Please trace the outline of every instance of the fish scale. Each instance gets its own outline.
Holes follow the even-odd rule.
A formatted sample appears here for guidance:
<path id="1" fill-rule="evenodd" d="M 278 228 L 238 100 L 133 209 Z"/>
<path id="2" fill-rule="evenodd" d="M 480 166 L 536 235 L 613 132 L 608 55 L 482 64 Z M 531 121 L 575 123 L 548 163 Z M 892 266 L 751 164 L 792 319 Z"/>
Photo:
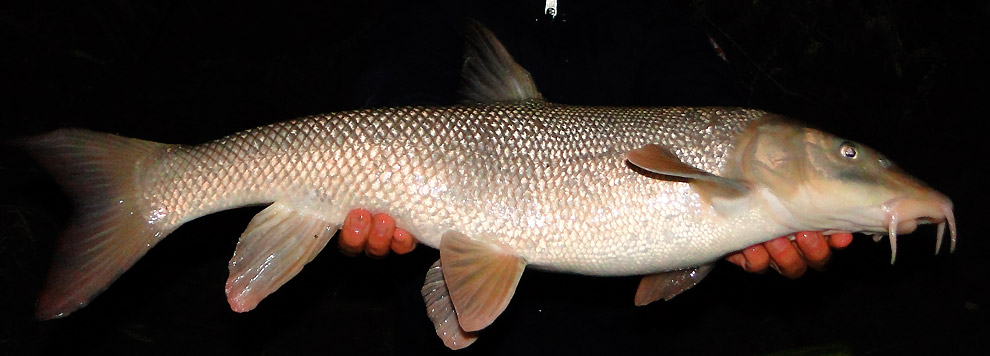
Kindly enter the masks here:
<path id="1" fill-rule="evenodd" d="M 531 264 L 553 270 L 600 274 L 627 274 L 659 267 L 669 268 L 714 257 L 728 250 L 706 246 L 701 256 L 670 256 L 656 251 L 677 251 L 675 240 L 717 242 L 718 222 L 699 223 L 684 229 L 665 222 L 686 219 L 695 198 L 682 183 L 647 179 L 627 169 L 623 159 L 625 152 L 652 141 L 674 148 L 680 158 L 696 167 L 718 174 L 725 163 L 724 155 L 732 145 L 732 137 L 764 114 L 749 109 L 639 108 L 598 108 L 535 103 L 531 104 L 367 110 L 300 119 L 249 130 L 198 146 L 168 146 L 169 157 L 155 156 L 159 163 L 148 168 L 143 185 L 154 188 L 145 195 L 163 229 L 171 229 L 197 217 L 239 206 L 286 201 L 299 208 L 314 211 L 331 221 L 342 221 L 347 211 L 358 206 L 388 213 L 425 244 L 436 247 L 443 232 L 449 230 L 491 238 L 514 249 Z M 672 203 L 664 192 L 677 191 L 681 201 Z M 651 191 L 655 194 L 629 194 Z"/>
<path id="2" fill-rule="evenodd" d="M 591 275 L 643 275 L 633 301 L 638 305 L 669 299 L 697 284 L 724 254 L 799 231 L 888 233 L 894 263 L 897 235 L 912 232 L 919 224 L 938 223 L 936 254 L 948 227 L 952 252 L 957 233 L 951 200 L 891 164 L 883 155 L 859 144 L 759 110 L 735 108 L 625 108 L 558 105 L 543 101 L 526 71 L 516 64 L 492 34 L 476 23 L 470 29 L 464 70 L 465 96 L 478 104 L 447 107 L 405 107 L 343 112 L 309 117 L 248 130 L 197 146 L 170 145 L 68 128 L 18 142 L 47 167 L 79 207 L 57 244 L 51 272 L 39 299 L 38 318 L 59 318 L 87 304 L 165 236 L 185 222 L 220 210 L 268 203 L 248 224 L 231 258 L 225 291 L 232 311 L 247 312 L 293 277 L 326 246 L 351 208 L 364 208 L 393 215 L 396 223 L 440 251 L 440 258 L 428 271 L 421 292 L 437 334 L 449 348 L 464 348 L 506 308 L 526 267 Z"/>

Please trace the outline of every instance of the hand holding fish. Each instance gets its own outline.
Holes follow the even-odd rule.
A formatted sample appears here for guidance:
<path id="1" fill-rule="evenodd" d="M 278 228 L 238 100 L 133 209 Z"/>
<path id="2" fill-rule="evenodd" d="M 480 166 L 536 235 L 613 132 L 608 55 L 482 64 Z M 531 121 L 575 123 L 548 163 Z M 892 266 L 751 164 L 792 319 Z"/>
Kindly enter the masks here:
<path id="1" fill-rule="evenodd" d="M 725 259 L 752 273 L 761 273 L 771 267 L 785 277 L 794 279 L 803 275 L 809 267 L 818 270 L 823 269 L 831 255 L 831 249 L 843 249 L 852 241 L 852 233 L 837 233 L 833 235 L 825 235 L 821 232 L 807 231 L 795 233 L 795 239 L 791 241 L 785 236 L 729 254 Z M 372 214 L 365 209 L 354 209 L 348 215 L 342 227 L 338 244 L 340 250 L 347 255 L 356 255 L 362 252 L 372 257 L 383 257 L 391 251 L 401 255 L 410 252 L 415 248 L 415 239 L 406 231 L 396 227 L 394 219 L 383 213 Z"/>
<path id="2" fill-rule="evenodd" d="M 371 257 L 383 257 L 388 254 L 390 250 L 398 254 L 405 254 L 412 251 L 415 246 L 415 240 L 410 233 L 395 226 L 394 220 L 390 215 L 379 213 L 372 215 L 369 211 L 362 209 L 354 209 L 348 213 L 340 232 L 338 246 L 342 253 L 353 256 L 363 252 Z"/>
<path id="3" fill-rule="evenodd" d="M 797 278 L 804 274 L 808 267 L 819 270 L 824 268 L 830 257 L 832 249 L 843 249 L 852 242 L 852 233 L 836 233 L 828 236 L 821 232 L 806 231 L 794 234 L 795 238 L 792 242 L 785 236 L 764 243 L 751 246 L 743 250 L 732 253 L 725 257 L 728 261 L 738 265 L 748 272 L 760 273 L 771 267 L 785 277 L 793 279 Z"/>

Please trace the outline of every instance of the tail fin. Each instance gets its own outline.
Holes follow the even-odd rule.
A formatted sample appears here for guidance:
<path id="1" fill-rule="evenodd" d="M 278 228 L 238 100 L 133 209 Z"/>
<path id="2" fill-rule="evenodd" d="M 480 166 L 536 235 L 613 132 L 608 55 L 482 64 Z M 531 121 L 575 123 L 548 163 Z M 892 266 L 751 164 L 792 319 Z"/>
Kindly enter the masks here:
<path id="1" fill-rule="evenodd" d="M 48 278 L 40 296 L 36 316 L 40 319 L 51 319 L 65 316 L 87 304 L 132 265 L 172 229 L 166 231 L 149 221 L 149 207 L 139 192 L 143 159 L 167 146 L 162 144 L 79 129 L 62 129 L 46 135 L 19 140 L 14 143 L 24 148 L 55 176 L 56 180 L 76 203 L 76 209 L 65 232 L 59 238 Z"/>

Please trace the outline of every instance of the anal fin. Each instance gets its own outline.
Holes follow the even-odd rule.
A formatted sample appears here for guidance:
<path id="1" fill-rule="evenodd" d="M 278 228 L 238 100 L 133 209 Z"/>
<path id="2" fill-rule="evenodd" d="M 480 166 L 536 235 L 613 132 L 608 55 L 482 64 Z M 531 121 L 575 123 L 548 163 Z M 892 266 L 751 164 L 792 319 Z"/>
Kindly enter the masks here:
<path id="1" fill-rule="evenodd" d="M 454 232 L 446 232 L 439 243 L 443 276 L 461 327 L 467 331 L 477 331 L 489 325 L 497 316 L 503 312 L 514 293 L 526 264 L 522 258 L 513 254 L 507 247 L 472 239 L 460 233 Z"/>
<path id="2" fill-rule="evenodd" d="M 440 259 L 431 266 L 426 275 L 424 286 L 421 291 L 426 305 L 428 316 L 433 323 L 437 334 L 448 348 L 455 350 L 467 347 L 477 339 L 477 333 L 465 331 L 460 325 L 444 279 Z"/>
<path id="3" fill-rule="evenodd" d="M 668 300 L 689 289 L 696 285 L 713 269 L 714 264 L 707 264 L 696 268 L 672 271 L 648 275 L 643 277 L 638 287 L 634 301 L 637 306 L 643 306 L 661 299 Z"/>
<path id="4" fill-rule="evenodd" d="M 293 209 L 281 203 L 276 202 L 259 213 L 253 218 L 239 240 L 234 254 L 228 265 L 230 273 L 225 289 L 230 307 L 237 312 L 245 312 L 253 309 L 259 302 L 301 271 L 304 265 L 313 260 L 338 229 L 338 225 L 332 224 L 318 216 Z"/>

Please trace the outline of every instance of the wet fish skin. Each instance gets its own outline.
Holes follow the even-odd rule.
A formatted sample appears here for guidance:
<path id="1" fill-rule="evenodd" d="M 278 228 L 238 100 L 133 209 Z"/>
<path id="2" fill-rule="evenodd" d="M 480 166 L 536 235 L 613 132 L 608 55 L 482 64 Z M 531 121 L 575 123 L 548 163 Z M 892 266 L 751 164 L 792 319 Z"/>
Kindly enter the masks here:
<path id="1" fill-rule="evenodd" d="M 456 230 L 474 236 L 485 236 L 516 251 L 533 266 L 550 270 L 600 275 L 628 275 L 683 268 L 701 263 L 751 243 L 743 240 L 726 246 L 719 242 L 729 227 L 692 220 L 702 204 L 685 183 L 657 181 L 633 172 L 624 163 L 625 152 L 648 142 L 665 142 L 683 152 L 685 161 L 717 172 L 724 163 L 734 134 L 764 114 L 756 110 L 674 108 L 646 109 L 573 107 L 536 102 L 520 105 L 467 106 L 450 108 L 403 108 L 356 111 L 299 119 L 250 130 L 195 147 L 144 143 L 135 167 L 133 207 L 127 212 L 147 248 L 187 221 L 225 209 L 275 202 L 288 202 L 293 208 L 339 224 L 351 208 L 362 207 L 388 213 L 425 244 L 436 248 L 443 231 Z M 85 279 L 77 279 L 78 269 L 74 257 L 80 248 L 58 252 L 45 295 L 88 294 L 100 291 L 86 291 Z M 63 129 L 34 142 L 39 146 L 59 146 L 81 134 L 96 142 L 107 139 L 100 134 Z M 708 130 L 704 137 L 690 134 L 698 130 Z M 671 239 L 656 239 L 658 230 Z M 71 302 L 84 305 L 89 299 Z M 687 245 L 692 253 L 681 253 Z"/>
<path id="2" fill-rule="evenodd" d="M 778 221 L 768 212 L 757 209 L 734 217 L 719 216 L 687 183 L 653 179 L 629 169 L 624 159 L 626 152 L 653 141 L 671 149 L 681 160 L 706 171 L 723 175 L 739 136 L 749 127 L 773 119 L 773 115 L 757 110 L 717 108 L 663 108 L 655 109 L 578 107 L 532 102 L 519 105 L 490 105 L 431 108 L 416 107 L 357 111 L 299 119 L 250 130 L 198 146 L 149 144 L 136 165 L 134 219 L 151 235 L 144 241 L 151 245 L 185 222 L 224 209 L 283 201 L 294 208 L 339 224 L 350 208 L 363 207 L 388 213 L 425 244 L 436 248 L 444 231 L 461 231 L 470 236 L 483 236 L 511 249 L 534 268 L 594 275 L 630 275 L 682 269 L 705 264 L 727 253 L 778 235 L 807 228 L 822 228 Z M 38 142 L 72 141 L 79 131 L 57 131 Z M 81 289 L 75 282 L 55 279 L 47 287 Z"/>
<path id="3" fill-rule="evenodd" d="M 233 311 L 248 311 L 300 271 L 327 243 L 350 209 L 358 207 L 384 212 L 426 244 L 440 250 L 441 259 L 428 271 L 422 292 L 439 337 L 451 348 L 464 348 L 505 309 L 525 267 L 592 275 L 645 275 L 635 298 L 637 305 L 670 298 L 698 283 L 724 254 L 792 232 L 812 230 L 889 233 L 893 251 L 897 233 L 909 233 L 920 223 L 939 223 L 938 247 L 947 224 L 954 248 L 956 233 L 951 200 L 900 170 L 874 150 L 764 111 L 738 108 L 630 108 L 569 106 L 544 102 L 526 73 L 487 30 L 477 29 L 464 72 L 475 90 L 466 95 L 482 103 L 448 107 L 409 107 L 351 111 L 303 118 L 249 130 L 197 146 L 170 145 L 69 128 L 19 142 L 49 168 L 79 207 L 57 247 L 52 268 L 39 301 L 38 318 L 59 318 L 87 304 L 159 241 L 187 221 L 215 212 L 247 205 L 271 204 L 250 221 L 230 262 L 226 292 Z"/>
<path id="4" fill-rule="evenodd" d="M 425 244 L 436 248 L 444 231 L 455 230 L 471 236 L 488 236 L 516 251 L 532 265 L 560 271 L 602 275 L 626 275 L 681 268 L 704 262 L 752 242 L 744 240 L 723 248 L 719 237 L 727 229 L 716 224 L 687 224 L 703 208 L 686 184 L 648 179 L 626 167 L 624 153 L 650 142 L 662 142 L 684 153 L 684 160 L 718 173 L 724 164 L 735 134 L 766 114 L 755 110 L 710 108 L 639 109 L 574 107 L 535 102 L 521 105 L 468 106 L 441 109 L 411 108 L 358 111 L 291 121 L 237 134 L 199 146 L 166 148 L 169 157 L 159 157 L 146 169 L 144 199 L 151 208 L 147 220 L 167 231 L 198 217 L 235 207 L 286 201 L 295 207 L 340 223 L 351 208 L 362 207 L 387 213 Z M 682 221 L 679 226 L 666 223 L 655 216 Z M 695 245 L 690 254 L 681 253 L 688 244 Z M 657 239 L 658 230 L 673 238 Z M 701 137 L 693 132 L 707 129 Z"/>

